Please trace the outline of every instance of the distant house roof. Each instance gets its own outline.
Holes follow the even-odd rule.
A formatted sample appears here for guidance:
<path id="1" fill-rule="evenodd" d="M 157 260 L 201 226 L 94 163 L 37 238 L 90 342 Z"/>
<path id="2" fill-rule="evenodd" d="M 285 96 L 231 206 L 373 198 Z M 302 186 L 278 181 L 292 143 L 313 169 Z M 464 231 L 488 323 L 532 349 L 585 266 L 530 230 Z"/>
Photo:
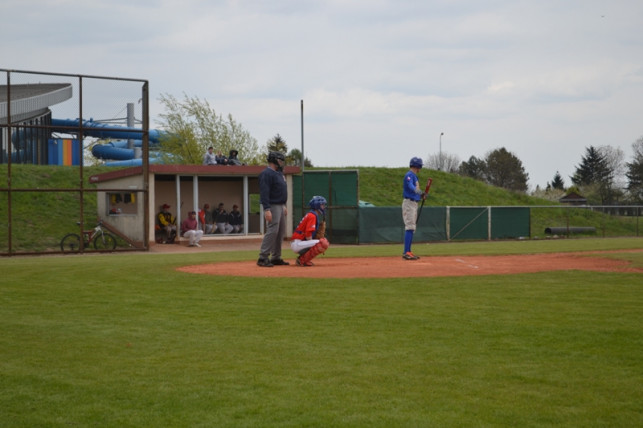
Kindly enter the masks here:
<path id="1" fill-rule="evenodd" d="M 11 115 L 11 121 L 15 123 L 38 116 L 47 110 L 49 106 L 54 105 L 72 98 L 72 85 L 69 83 L 50 83 L 48 84 L 21 84 L 6 86 L 8 85 L 0 85 L 0 123 L 7 123 L 7 119 L 9 112 Z M 10 107 L 8 101 L 10 96 L 11 102 Z"/>
<path id="2" fill-rule="evenodd" d="M 573 204 L 578 205 L 587 203 L 587 199 L 575 192 L 570 192 L 570 193 L 563 197 L 559 199 L 559 202 L 564 203 Z"/>

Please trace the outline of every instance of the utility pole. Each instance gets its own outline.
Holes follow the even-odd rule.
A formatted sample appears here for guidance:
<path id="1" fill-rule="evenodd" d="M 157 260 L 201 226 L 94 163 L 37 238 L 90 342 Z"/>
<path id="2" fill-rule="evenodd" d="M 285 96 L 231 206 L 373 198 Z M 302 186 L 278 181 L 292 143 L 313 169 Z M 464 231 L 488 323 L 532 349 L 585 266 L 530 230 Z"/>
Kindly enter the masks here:
<path id="1" fill-rule="evenodd" d="M 442 142 L 441 144 L 442 136 L 445 134 L 442 131 L 439 137 L 439 163 L 438 170 L 441 171 L 442 169 Z"/>

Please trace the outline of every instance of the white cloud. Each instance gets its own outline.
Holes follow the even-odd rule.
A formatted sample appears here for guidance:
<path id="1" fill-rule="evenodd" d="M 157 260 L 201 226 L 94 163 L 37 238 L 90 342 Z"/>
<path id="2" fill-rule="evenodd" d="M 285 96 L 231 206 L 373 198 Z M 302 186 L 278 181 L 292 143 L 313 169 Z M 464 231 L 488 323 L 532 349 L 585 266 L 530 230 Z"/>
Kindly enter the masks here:
<path id="1" fill-rule="evenodd" d="M 164 93 L 204 97 L 220 114 L 231 114 L 262 143 L 279 132 L 293 148 L 301 145 L 300 101 L 304 99 L 306 152 L 316 165 L 406 165 L 410 156 L 424 156 L 438 150 L 438 134 L 445 132 L 442 149 L 464 160 L 502 146 L 519 156 L 530 174 L 530 185 L 545 185 L 558 169 L 565 178 L 572 174 L 587 146 L 609 144 L 622 148 L 629 157 L 631 142 L 642 136 L 643 58 L 643 3 L 635 0 L 514 1 L 393 0 L 241 1 L 114 1 L 107 3 L 72 0 L 6 0 L 0 3 L 0 16 L 6 18 L 0 30 L 0 48 L 3 68 L 140 78 L 150 80 L 152 116 L 159 114 L 158 95 Z"/>

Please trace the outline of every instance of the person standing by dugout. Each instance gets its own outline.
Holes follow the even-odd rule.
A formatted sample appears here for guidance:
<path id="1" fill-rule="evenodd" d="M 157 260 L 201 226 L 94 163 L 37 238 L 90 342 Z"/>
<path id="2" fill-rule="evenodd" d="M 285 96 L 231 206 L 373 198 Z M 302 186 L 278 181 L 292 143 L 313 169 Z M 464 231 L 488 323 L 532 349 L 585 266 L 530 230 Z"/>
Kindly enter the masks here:
<path id="1" fill-rule="evenodd" d="M 411 248 L 417 220 L 418 202 L 426 197 L 420 187 L 418 175 L 423 165 L 422 159 L 414 156 L 410 161 L 410 168 L 404 177 L 403 184 L 403 193 L 402 214 L 405 228 L 403 260 L 417 260 L 420 258 L 412 253 Z"/>
<path id="2" fill-rule="evenodd" d="M 285 164 L 285 156 L 282 152 L 271 151 L 267 157 L 268 167 L 258 175 L 259 180 L 260 202 L 264 210 L 264 217 L 267 224 L 267 230 L 263 238 L 257 263 L 258 266 L 265 267 L 272 267 L 276 265 L 289 265 L 289 263 L 281 258 L 282 244 L 285 235 L 287 210 L 286 205 L 288 195 L 286 178 L 283 173 L 283 169 Z"/>

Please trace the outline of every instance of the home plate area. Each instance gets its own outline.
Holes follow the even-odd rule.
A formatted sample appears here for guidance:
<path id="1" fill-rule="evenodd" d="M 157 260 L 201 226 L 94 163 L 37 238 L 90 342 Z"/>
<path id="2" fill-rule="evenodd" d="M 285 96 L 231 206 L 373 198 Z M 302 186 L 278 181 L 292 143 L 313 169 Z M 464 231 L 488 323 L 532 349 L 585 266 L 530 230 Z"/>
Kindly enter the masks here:
<path id="1" fill-rule="evenodd" d="M 314 259 L 315 266 L 308 267 L 296 266 L 294 259 L 284 259 L 290 262 L 290 266 L 258 267 L 254 261 L 212 263 L 180 267 L 179 271 L 198 274 L 243 276 L 249 277 L 336 278 L 370 278 L 423 277 L 487 275 L 531 273 L 549 271 L 579 270 L 605 272 L 643 272 L 643 269 L 633 268 L 628 261 L 601 257 L 602 252 L 590 253 L 558 253 L 502 256 L 426 256 L 414 261 L 404 260 L 400 257 L 344 258 L 337 258 L 320 256 Z"/>

